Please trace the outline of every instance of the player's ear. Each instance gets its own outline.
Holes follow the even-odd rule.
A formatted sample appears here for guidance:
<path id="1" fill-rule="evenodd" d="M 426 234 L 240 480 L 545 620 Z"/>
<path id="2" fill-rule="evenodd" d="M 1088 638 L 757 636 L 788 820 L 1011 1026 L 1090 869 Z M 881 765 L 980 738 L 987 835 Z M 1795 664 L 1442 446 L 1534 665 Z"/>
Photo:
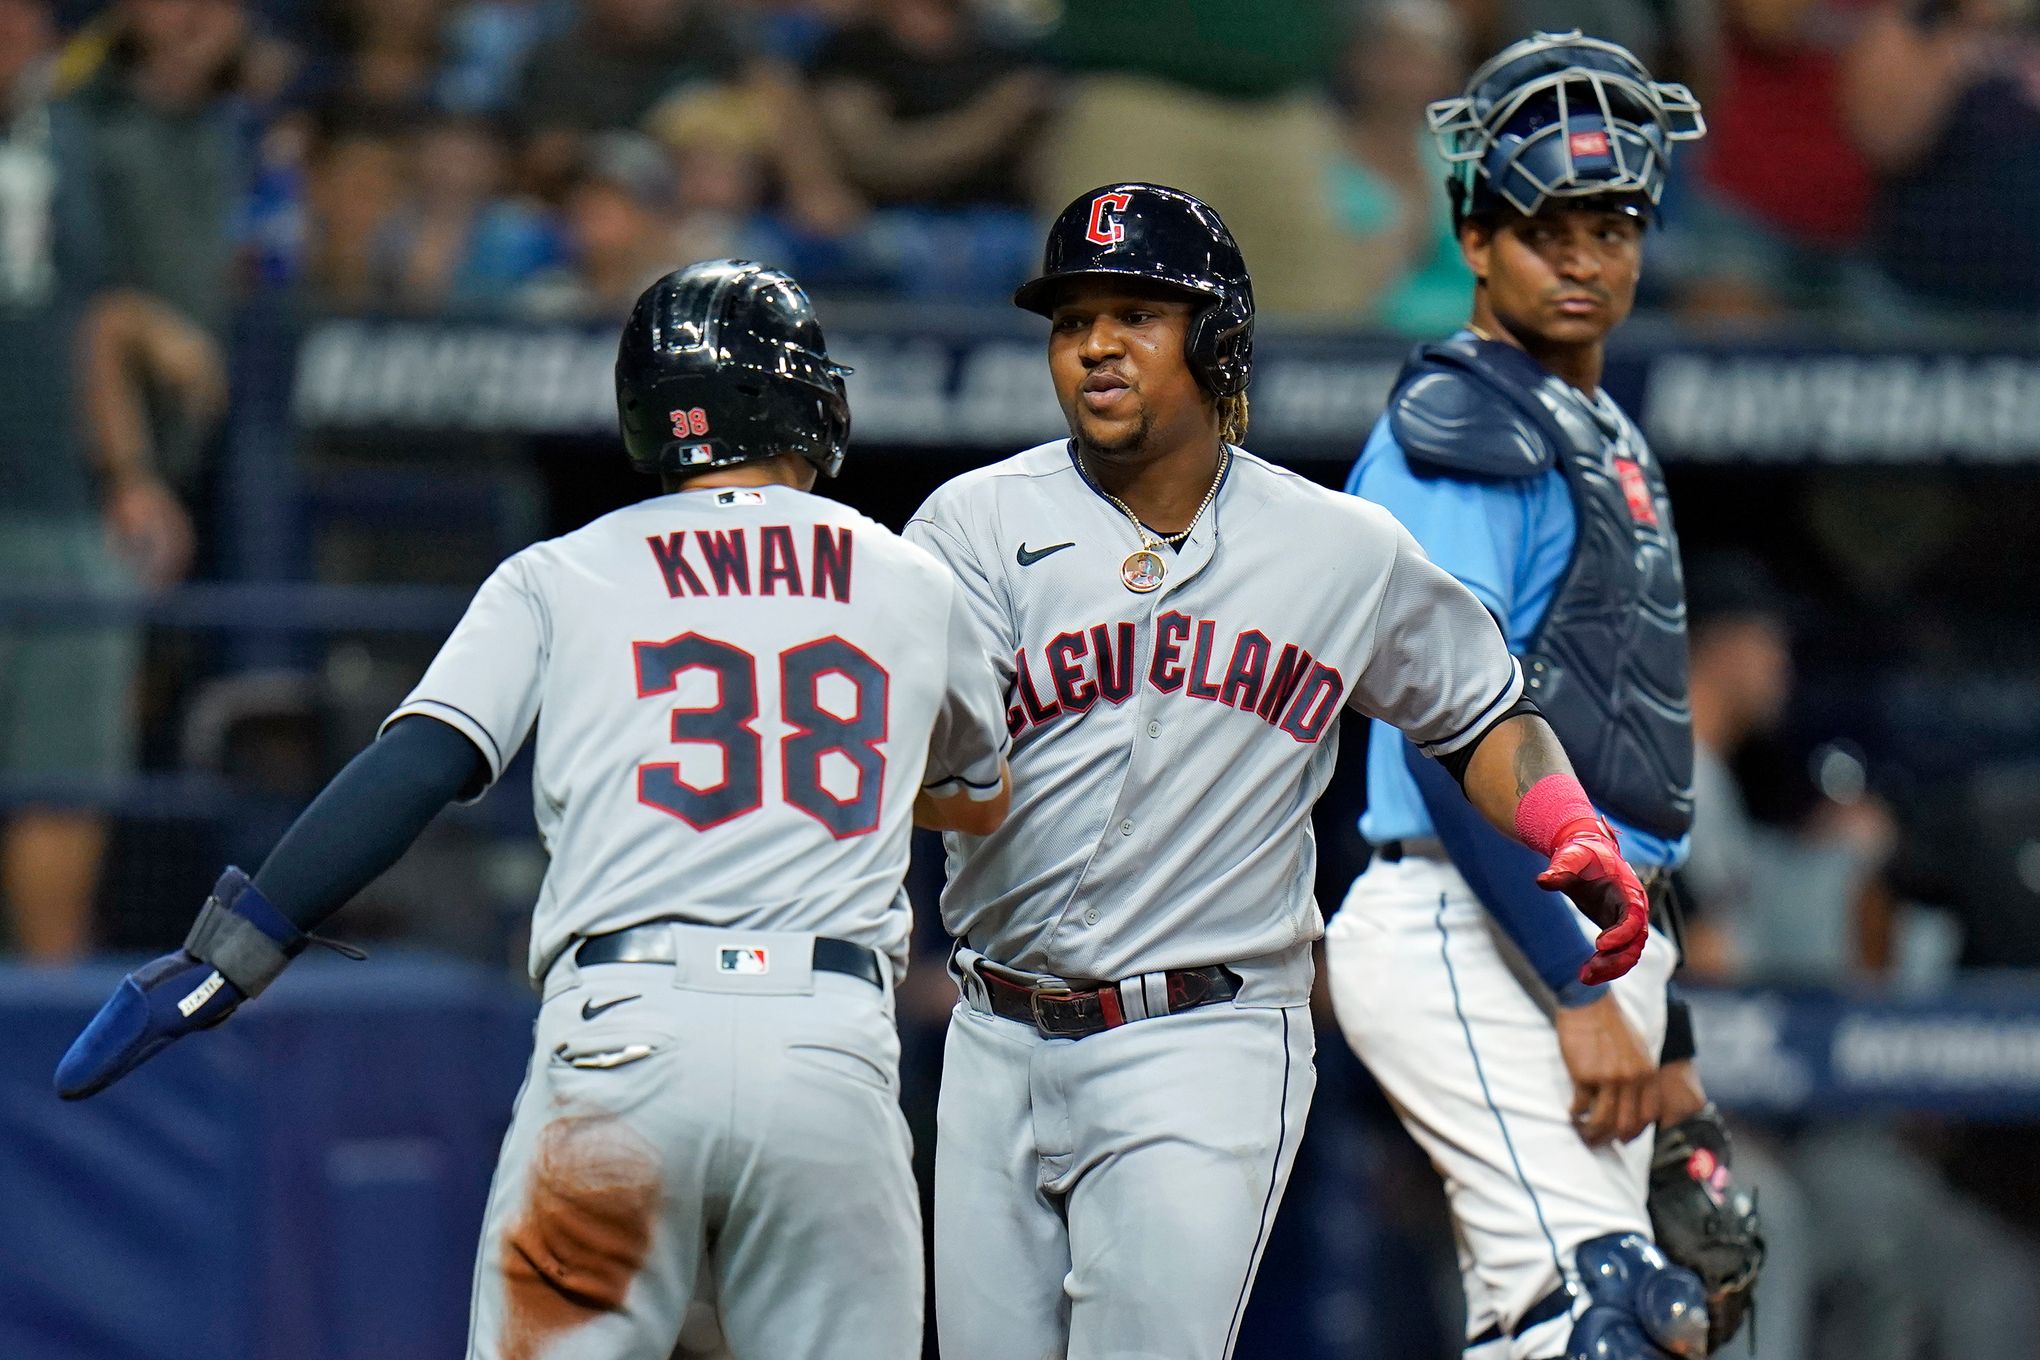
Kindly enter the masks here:
<path id="1" fill-rule="evenodd" d="M 1493 224 L 1482 219 L 1468 218 L 1459 225 L 1458 238 L 1463 258 L 1478 282 L 1487 282 L 1494 235 Z"/>

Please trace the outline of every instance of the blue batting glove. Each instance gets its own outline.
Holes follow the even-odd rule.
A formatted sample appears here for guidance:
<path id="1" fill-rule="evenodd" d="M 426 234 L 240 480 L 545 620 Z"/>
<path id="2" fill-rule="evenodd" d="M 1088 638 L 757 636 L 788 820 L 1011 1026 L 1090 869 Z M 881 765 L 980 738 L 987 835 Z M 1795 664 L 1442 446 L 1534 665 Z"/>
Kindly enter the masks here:
<path id="1" fill-rule="evenodd" d="M 94 1095 L 186 1034 L 214 1026 L 225 1020 L 247 997 L 212 965 L 179 948 L 128 975 L 70 1047 L 56 1069 L 55 1084 L 58 1094 L 69 1101 Z"/>
<path id="2" fill-rule="evenodd" d="M 311 940 L 266 900 L 241 869 L 229 867 L 219 880 L 181 949 L 159 958 L 126 977 L 66 1053 L 55 1073 L 56 1092 L 67 1100 L 83 1099 L 100 1091 L 184 1035 L 220 1024 L 243 1002 L 260 993 Z"/>

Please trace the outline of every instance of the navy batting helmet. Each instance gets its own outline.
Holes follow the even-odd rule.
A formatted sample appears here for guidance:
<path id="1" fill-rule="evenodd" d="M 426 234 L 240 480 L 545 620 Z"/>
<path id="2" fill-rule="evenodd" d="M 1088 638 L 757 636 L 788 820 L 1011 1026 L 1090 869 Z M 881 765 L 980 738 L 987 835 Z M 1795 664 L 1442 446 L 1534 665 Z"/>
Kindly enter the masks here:
<path id="1" fill-rule="evenodd" d="M 1192 319 L 1187 339 L 1187 359 L 1194 376 L 1217 397 L 1230 397 L 1245 391 L 1251 376 L 1254 309 L 1251 281 L 1238 245 L 1215 211 L 1196 197 L 1175 189 L 1143 182 L 1109 185 L 1079 196 L 1063 211 L 1049 231 L 1041 274 L 1015 291 L 1014 304 L 1043 315 L 1051 314 L 1062 281 L 1088 277 L 1132 277 L 1161 283 L 1199 295 L 1204 300 Z"/>
<path id="2" fill-rule="evenodd" d="M 777 270 L 745 260 L 702 261 L 667 275 L 642 293 L 621 338 L 616 366 L 617 397 L 624 440 L 631 463 L 641 473 L 691 474 L 796 452 L 828 476 L 837 473 L 844 455 L 850 420 L 843 378 L 850 370 L 831 361 L 811 301 L 793 278 Z"/>
<path id="3" fill-rule="evenodd" d="M 1700 138 L 1706 130 L 1698 101 L 1684 85 L 1654 81 L 1644 66 L 1624 47 L 1574 32 L 1539 33 L 1509 46 L 1475 71 L 1461 96 L 1430 104 L 1426 118 L 1450 168 L 1447 181 L 1455 222 L 1505 205 L 1532 216 L 1552 200 L 1614 194 L 1641 201 L 1643 213 L 1653 212 L 1663 192 L 1672 143 Z"/>

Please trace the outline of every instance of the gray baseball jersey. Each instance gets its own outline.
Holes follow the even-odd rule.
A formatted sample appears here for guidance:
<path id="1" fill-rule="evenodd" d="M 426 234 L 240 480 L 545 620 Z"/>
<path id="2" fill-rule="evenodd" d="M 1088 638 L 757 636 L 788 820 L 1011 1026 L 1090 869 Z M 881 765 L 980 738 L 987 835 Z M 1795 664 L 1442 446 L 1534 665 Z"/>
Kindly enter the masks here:
<path id="1" fill-rule="evenodd" d="M 1223 487 L 1177 552 L 1163 547 L 1164 583 L 1143 595 L 1122 582 L 1121 562 L 1140 542 L 1131 521 L 1082 472 L 1064 439 L 950 481 L 920 509 L 905 531 L 955 571 L 1006 692 L 1015 803 L 1003 828 L 983 839 L 951 835 L 943 921 L 967 945 L 1009 966 L 1075 978 L 1117 979 L 1167 968 L 1267 962 L 1241 971 L 1261 999 L 1300 1002 L 1309 990 L 1308 944 L 1323 928 L 1312 890 L 1316 855 L 1308 816 L 1336 761 L 1336 718 L 1345 706 L 1395 724 L 1434 755 L 1455 751 L 1519 698 L 1522 677 L 1490 615 L 1384 511 L 1234 449 Z"/>
<path id="2" fill-rule="evenodd" d="M 550 863 L 534 914 L 529 962 L 538 979 L 570 939 L 677 913 L 710 925 L 829 934 L 884 952 L 903 970 L 909 926 L 903 886 L 914 791 L 996 793 L 1005 737 L 996 689 L 950 576 L 935 559 L 864 516 L 825 498 L 779 487 L 688 492 L 649 499 L 510 557 L 486 582 L 417 687 L 390 718 L 426 714 L 462 730 L 484 755 L 492 783 L 538 723 L 532 798 Z"/>
<path id="3" fill-rule="evenodd" d="M 985 1360 L 1144 1356 L 1220 1360 L 1229 1356 L 1314 1091 L 1309 942 L 1320 933 L 1309 813 L 1335 763 L 1337 718 L 1345 706 L 1393 721 L 1437 754 L 1460 748 L 1517 699 L 1522 680 L 1496 626 L 1466 589 L 1434 566 L 1384 510 L 1320 488 L 1235 448 L 1215 498 L 1178 550 L 1157 549 L 1160 566 L 1126 559 L 1141 543 L 1132 522 L 1084 477 L 1066 440 L 955 480 L 937 492 L 906 530 L 952 566 L 1006 684 L 1015 805 L 1002 829 L 982 839 L 951 836 L 944 922 L 968 947 L 955 960 L 964 997 L 951 1019 L 938 1116 L 936 1195 L 937 1322 L 943 1351 Z M 1243 980 L 1236 999 L 1067 1041 L 991 1013 L 978 955 L 1016 968 L 1155 991 L 1162 969 L 1229 964 Z"/>

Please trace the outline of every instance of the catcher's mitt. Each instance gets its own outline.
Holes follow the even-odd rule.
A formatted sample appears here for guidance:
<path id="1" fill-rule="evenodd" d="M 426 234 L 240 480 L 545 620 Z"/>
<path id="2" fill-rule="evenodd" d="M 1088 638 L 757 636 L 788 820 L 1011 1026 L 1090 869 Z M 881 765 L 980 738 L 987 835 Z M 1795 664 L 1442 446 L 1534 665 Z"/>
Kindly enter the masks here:
<path id="1" fill-rule="evenodd" d="M 1648 1201 L 1656 1243 L 1668 1258 L 1694 1271 L 1706 1285 L 1710 1322 L 1708 1350 L 1711 1355 L 1735 1336 L 1753 1305 L 1752 1296 L 1765 1252 L 1754 1197 L 1735 1185 L 1731 1176 L 1731 1141 L 1717 1109 L 1711 1102 L 1695 1115 L 1657 1134 Z"/>

